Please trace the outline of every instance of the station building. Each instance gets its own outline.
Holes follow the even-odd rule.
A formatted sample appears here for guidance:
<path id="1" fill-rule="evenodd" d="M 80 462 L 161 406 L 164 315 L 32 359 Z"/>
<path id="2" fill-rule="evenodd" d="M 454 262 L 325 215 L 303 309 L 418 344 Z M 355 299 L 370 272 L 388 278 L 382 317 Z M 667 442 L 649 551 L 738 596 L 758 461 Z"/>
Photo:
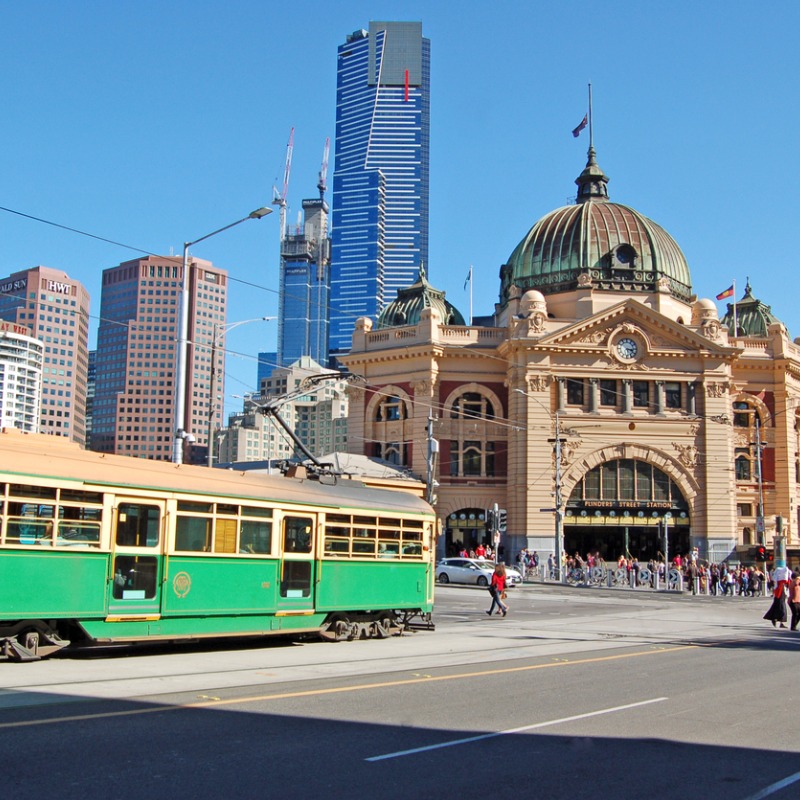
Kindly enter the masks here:
<path id="1" fill-rule="evenodd" d="M 490 539 L 484 511 L 495 504 L 507 510 L 507 526 L 499 545 L 507 561 L 522 547 L 535 548 L 542 557 L 556 550 L 556 507 L 562 516 L 564 551 L 597 552 L 611 560 L 626 552 L 645 560 L 662 553 L 665 518 L 671 554 L 696 548 L 703 560 L 747 560 L 753 544 L 771 544 L 778 527 L 786 535 L 790 554 L 800 554 L 798 530 L 800 347 L 749 286 L 720 319 L 716 302 L 693 295 L 689 266 L 680 248 L 667 231 L 635 209 L 609 200 L 607 180 L 590 146 L 586 167 L 577 179 L 577 202 L 551 211 L 532 226 L 499 270 L 499 297 L 493 315 L 470 325 L 421 272 L 417 283 L 399 293 L 377 318 L 358 319 L 351 352 L 341 361 L 366 383 L 350 388 L 350 451 L 383 458 L 428 478 L 443 525 L 439 557 Z"/>

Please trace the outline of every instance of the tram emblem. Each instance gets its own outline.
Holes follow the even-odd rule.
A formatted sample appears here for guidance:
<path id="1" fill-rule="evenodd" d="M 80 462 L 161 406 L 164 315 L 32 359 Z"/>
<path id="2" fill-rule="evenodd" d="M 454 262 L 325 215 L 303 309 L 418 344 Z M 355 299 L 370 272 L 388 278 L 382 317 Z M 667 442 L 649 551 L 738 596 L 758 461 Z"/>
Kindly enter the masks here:
<path id="1" fill-rule="evenodd" d="M 173 579 L 173 590 L 177 597 L 182 598 L 187 596 L 191 588 L 191 578 L 188 572 L 178 572 Z"/>

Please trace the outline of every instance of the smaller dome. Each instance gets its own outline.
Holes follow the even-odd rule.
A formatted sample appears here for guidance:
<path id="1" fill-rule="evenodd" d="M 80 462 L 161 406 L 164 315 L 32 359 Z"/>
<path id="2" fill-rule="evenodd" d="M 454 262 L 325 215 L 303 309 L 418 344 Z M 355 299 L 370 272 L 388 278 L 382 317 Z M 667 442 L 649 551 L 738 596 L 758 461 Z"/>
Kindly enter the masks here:
<path id="1" fill-rule="evenodd" d="M 718 320 L 718 314 L 716 305 L 713 300 L 706 298 L 700 298 L 692 305 L 692 324 L 698 325 L 707 320 Z"/>
<path id="2" fill-rule="evenodd" d="M 450 303 L 446 300 L 445 293 L 431 286 L 427 280 L 424 267 L 420 267 L 419 279 L 410 288 L 398 290 L 396 299 L 389 303 L 380 314 L 375 325 L 375 330 L 392 327 L 415 325 L 419 323 L 423 310 L 427 308 L 436 309 L 444 325 L 464 326 L 466 323 L 461 313 Z"/>
<path id="3" fill-rule="evenodd" d="M 753 297 L 748 277 L 743 298 L 739 302 L 727 304 L 727 311 L 721 321 L 722 326 L 726 328 L 731 336 L 767 337 L 769 325 L 776 323 L 784 324 L 772 313 L 771 307 Z"/>

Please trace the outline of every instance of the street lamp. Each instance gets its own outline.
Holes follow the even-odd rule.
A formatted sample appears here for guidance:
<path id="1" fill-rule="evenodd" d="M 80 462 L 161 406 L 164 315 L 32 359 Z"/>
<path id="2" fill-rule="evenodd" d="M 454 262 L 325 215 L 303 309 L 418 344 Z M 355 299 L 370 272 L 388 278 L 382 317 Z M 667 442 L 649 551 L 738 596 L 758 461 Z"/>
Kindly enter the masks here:
<path id="1" fill-rule="evenodd" d="M 262 207 L 253 211 L 245 217 L 212 232 L 193 241 L 184 243 L 183 252 L 183 268 L 179 314 L 178 349 L 175 376 L 175 393 L 174 397 L 175 411 L 173 450 L 173 463 L 183 464 L 183 445 L 188 433 L 185 429 L 186 387 L 189 311 L 188 252 L 190 247 L 250 219 L 260 219 L 273 212 L 271 208 Z"/>
<path id="2" fill-rule="evenodd" d="M 209 468 L 213 467 L 213 438 L 214 430 L 213 425 L 214 413 L 216 409 L 216 378 L 218 371 L 216 365 L 216 352 L 220 335 L 228 332 L 239 326 L 249 323 L 264 321 L 272 321 L 278 318 L 273 316 L 266 316 L 228 323 L 214 323 L 212 339 L 211 356 L 211 368 L 209 402 L 208 419 L 208 449 L 207 464 Z"/>

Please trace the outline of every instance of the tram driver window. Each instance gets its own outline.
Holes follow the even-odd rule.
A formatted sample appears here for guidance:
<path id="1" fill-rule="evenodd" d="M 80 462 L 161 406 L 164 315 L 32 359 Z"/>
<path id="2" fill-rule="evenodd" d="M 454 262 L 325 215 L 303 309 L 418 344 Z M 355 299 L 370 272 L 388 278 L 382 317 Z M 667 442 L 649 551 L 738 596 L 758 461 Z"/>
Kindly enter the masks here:
<path id="1" fill-rule="evenodd" d="M 156 593 L 157 558 L 150 556 L 117 555 L 114 561 L 113 594 L 114 599 L 123 600 L 144 600 L 154 598 Z"/>
<path id="2" fill-rule="evenodd" d="M 120 503 L 117 518 L 116 541 L 117 546 L 142 547 L 154 547 L 158 545 L 159 537 L 160 509 L 156 506 L 130 503 Z"/>
<path id="3" fill-rule="evenodd" d="M 291 553 L 310 553 L 312 549 L 312 537 L 313 527 L 311 518 L 291 517 L 284 518 L 284 525 L 283 546 L 284 552 Z"/>

